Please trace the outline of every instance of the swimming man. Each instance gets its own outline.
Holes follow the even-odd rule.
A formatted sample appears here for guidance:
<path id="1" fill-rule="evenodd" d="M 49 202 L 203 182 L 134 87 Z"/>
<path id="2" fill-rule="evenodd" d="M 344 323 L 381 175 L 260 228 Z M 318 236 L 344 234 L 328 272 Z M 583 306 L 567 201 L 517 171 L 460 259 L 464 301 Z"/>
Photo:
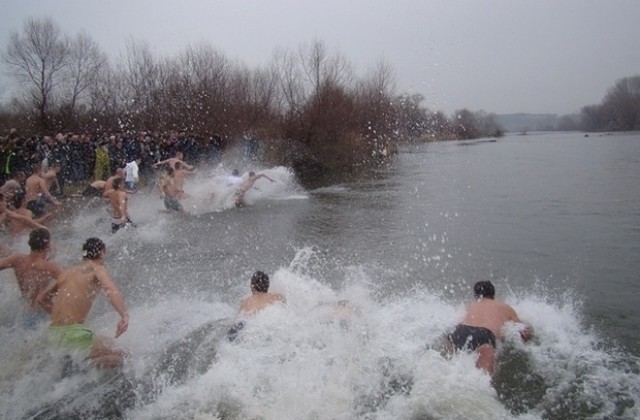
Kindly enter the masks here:
<path id="1" fill-rule="evenodd" d="M 514 309 L 506 303 L 495 299 L 495 290 L 493 284 L 489 281 L 479 281 L 474 286 L 475 302 L 467 306 L 465 315 L 461 323 L 456 326 L 453 332 L 449 334 L 447 346 L 449 351 L 455 350 L 463 350 L 476 351 L 478 355 L 476 366 L 485 370 L 490 374 L 494 374 L 496 340 L 502 338 L 503 328 L 506 322 L 522 323 Z M 528 325 L 520 333 L 523 341 L 528 341 L 531 337 L 531 330 Z"/>
<path id="2" fill-rule="evenodd" d="M 281 294 L 268 292 L 270 283 L 268 275 L 261 271 L 257 271 L 252 275 L 250 285 L 251 291 L 251 295 L 243 300 L 240 305 L 240 315 L 252 315 L 274 303 L 286 303 L 285 297 Z M 244 321 L 239 321 L 228 331 L 228 337 L 229 341 L 234 341 L 239 332 L 244 326 Z"/>

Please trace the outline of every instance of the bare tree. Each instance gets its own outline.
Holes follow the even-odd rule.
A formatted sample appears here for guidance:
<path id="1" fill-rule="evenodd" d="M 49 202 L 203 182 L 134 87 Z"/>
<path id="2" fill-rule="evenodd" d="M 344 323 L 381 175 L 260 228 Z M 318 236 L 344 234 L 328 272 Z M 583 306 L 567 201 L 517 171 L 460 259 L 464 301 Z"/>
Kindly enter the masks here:
<path id="1" fill-rule="evenodd" d="M 42 19 L 29 18 L 25 23 L 22 34 L 15 32 L 11 33 L 7 49 L 2 55 L 3 60 L 10 72 L 25 89 L 25 100 L 37 110 L 39 121 L 42 129 L 49 128 L 48 114 L 54 102 L 55 89 L 61 81 L 62 73 L 68 60 L 68 40 L 64 37 L 59 28 L 50 18 Z"/>
<path id="2" fill-rule="evenodd" d="M 102 68 L 106 65 L 107 61 L 106 55 L 102 52 L 98 44 L 86 33 L 80 33 L 69 43 L 69 55 L 68 64 L 65 69 L 65 86 L 63 105 L 66 108 L 72 113 L 76 110 L 76 106 L 82 101 L 89 92 L 89 87 L 97 82 L 97 78 Z"/>
<path id="3" fill-rule="evenodd" d="M 122 121 L 122 124 L 131 128 L 136 125 L 140 125 L 143 129 L 159 122 L 155 114 L 158 110 L 158 105 L 155 100 L 160 91 L 161 66 L 153 55 L 148 44 L 135 42 L 131 39 L 127 44 L 123 65 L 121 69 L 121 76 L 124 82 L 125 96 L 123 103 L 126 121 Z"/>

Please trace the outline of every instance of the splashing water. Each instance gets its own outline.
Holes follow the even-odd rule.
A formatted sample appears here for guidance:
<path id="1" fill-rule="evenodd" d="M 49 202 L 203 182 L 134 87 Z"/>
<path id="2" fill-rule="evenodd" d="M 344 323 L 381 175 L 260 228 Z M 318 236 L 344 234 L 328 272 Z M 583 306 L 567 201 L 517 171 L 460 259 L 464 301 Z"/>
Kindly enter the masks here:
<path id="1" fill-rule="evenodd" d="M 224 184 L 225 167 L 207 177 L 192 179 L 188 186 L 190 217 L 184 218 L 163 212 L 160 199 L 139 193 L 131 198 L 131 214 L 138 227 L 108 236 L 108 216 L 101 203 L 84 203 L 70 216 L 73 222 L 55 225 L 56 257 L 64 266 L 78 260 L 81 240 L 93 234 L 105 238 L 109 255 L 106 265 L 125 294 L 130 314 L 130 329 L 117 341 L 132 354 L 121 373 L 89 371 L 60 379 L 60 362 L 64 355 L 47 344 L 45 324 L 30 332 L 19 328 L 19 296 L 12 273 L 0 272 L 0 324 L 2 369 L 0 373 L 0 417 L 6 418 L 252 419 L 358 419 L 640 418 L 640 376 L 637 358 L 604 341 L 581 321 L 581 301 L 569 293 L 556 298 L 541 286 L 527 292 L 513 291 L 504 297 L 535 330 L 535 340 L 524 345 L 518 338 L 518 325 L 509 326 L 499 350 L 498 372 L 493 379 L 475 367 L 474 354 L 459 354 L 450 359 L 441 355 L 441 340 L 463 315 L 464 302 L 449 293 L 415 285 L 392 291 L 371 272 L 381 268 L 374 260 L 364 265 L 321 245 L 295 243 L 288 235 L 290 231 L 277 217 L 285 212 L 291 224 L 312 223 L 296 210 L 315 197 L 350 192 L 342 186 L 309 193 L 299 189 L 287 167 L 266 170 L 276 183 L 262 182 L 246 199 L 255 206 L 236 211 L 228 197 L 232 190 Z M 227 332 L 234 323 L 240 298 L 248 294 L 248 278 L 255 267 L 271 267 L 271 291 L 285 294 L 288 303 L 273 305 L 252 317 L 234 341 L 227 340 Z M 100 335 L 112 335 L 117 319 L 104 300 L 97 301 L 88 323 Z M 432 252 L 430 265 L 454 259 L 446 248 L 446 233 L 423 239 Z"/>

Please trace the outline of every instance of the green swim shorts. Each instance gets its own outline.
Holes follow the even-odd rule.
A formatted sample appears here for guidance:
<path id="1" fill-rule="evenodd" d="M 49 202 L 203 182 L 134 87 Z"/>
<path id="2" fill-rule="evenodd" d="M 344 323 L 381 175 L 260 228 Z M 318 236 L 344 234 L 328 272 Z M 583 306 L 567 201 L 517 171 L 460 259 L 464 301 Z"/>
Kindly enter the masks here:
<path id="1" fill-rule="evenodd" d="M 57 326 L 49 326 L 49 332 L 50 336 L 55 343 L 63 347 L 79 349 L 90 349 L 94 343 L 94 333 L 82 324 L 71 324 L 73 325 Z"/>

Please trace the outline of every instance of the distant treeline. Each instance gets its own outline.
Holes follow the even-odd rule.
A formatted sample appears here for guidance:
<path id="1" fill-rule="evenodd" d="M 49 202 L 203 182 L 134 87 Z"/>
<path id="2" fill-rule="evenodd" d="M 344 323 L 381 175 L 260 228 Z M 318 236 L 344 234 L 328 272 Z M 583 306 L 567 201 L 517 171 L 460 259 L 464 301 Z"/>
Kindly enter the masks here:
<path id="1" fill-rule="evenodd" d="M 634 131 L 640 130 L 640 75 L 619 79 L 608 91 L 600 104 L 584 106 L 579 114 L 575 114 L 560 116 L 553 114 L 515 114 L 497 115 L 497 121 L 507 132 L 552 131 Z"/>
<path id="2" fill-rule="evenodd" d="M 591 105 L 583 107 L 581 111 L 581 128 L 586 131 L 631 131 L 640 130 L 640 75 L 623 78 L 617 81 L 608 91 L 600 104 L 596 105 Z"/>
<path id="3" fill-rule="evenodd" d="M 382 160 L 394 153 L 397 142 L 499 136 L 502 132 L 493 114 L 460 110 L 449 117 L 440 112 L 432 112 L 422 105 L 424 98 L 420 95 L 402 95 L 395 92 L 393 70 L 387 63 L 381 62 L 363 77 L 356 75 L 347 59 L 338 53 L 331 55 L 320 41 L 303 45 L 295 51 L 277 50 L 268 66 L 253 69 L 229 58 L 208 44 L 193 45 L 172 57 L 156 57 L 146 44 L 130 41 L 120 62 L 112 62 L 86 32 L 69 37 L 50 19 L 26 19 L 22 31 L 12 33 L 2 56 L 5 71 L 12 79 L 11 99 L 0 105 L 0 130 L 7 133 L 11 128 L 41 136 L 62 132 L 89 133 L 182 131 L 203 137 L 217 136 L 231 142 L 249 134 L 261 140 L 271 158 L 282 163 L 314 163 L 329 168 Z"/>

